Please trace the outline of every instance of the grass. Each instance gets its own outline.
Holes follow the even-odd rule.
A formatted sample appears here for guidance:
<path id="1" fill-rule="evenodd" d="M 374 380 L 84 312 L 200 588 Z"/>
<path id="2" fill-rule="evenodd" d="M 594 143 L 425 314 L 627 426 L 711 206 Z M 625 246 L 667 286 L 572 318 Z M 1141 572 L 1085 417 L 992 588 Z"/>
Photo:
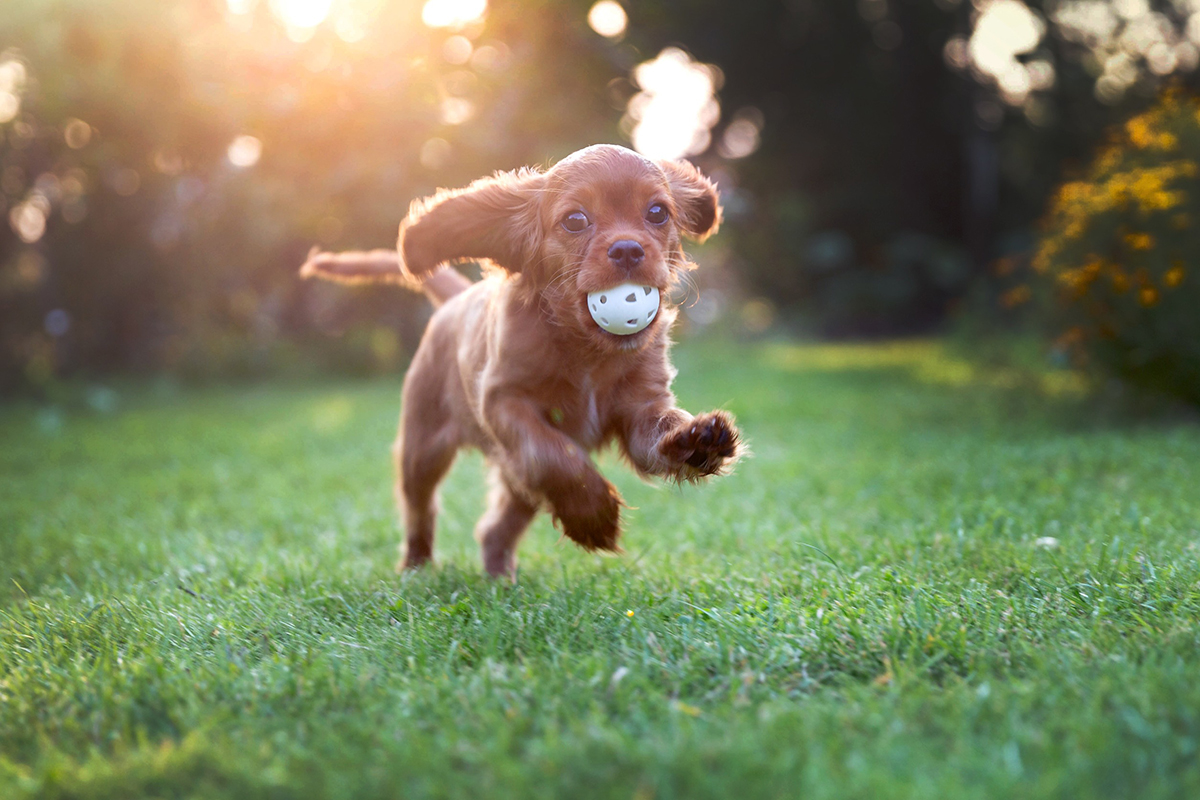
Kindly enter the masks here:
<path id="1" fill-rule="evenodd" d="M 541 521 L 525 540 L 518 586 L 482 579 L 470 531 L 483 503 L 479 460 L 462 458 L 444 488 L 437 568 L 399 579 L 392 572 L 398 536 L 390 504 L 388 449 L 396 418 L 398 381 L 157 393 L 149 387 L 125 393 L 117 413 L 72 412 L 60 417 L 18 405 L 0 411 L 0 798 L 244 797 L 249 798 L 499 797 L 746 798 L 1195 797 L 1200 789 L 1200 566 L 1200 428 L 1183 420 L 1120 421 L 1053 380 L 1036 385 L 974 367 L 935 343 L 818 347 L 780 343 L 745 346 L 694 343 L 679 350 L 677 392 L 690 410 L 722 406 L 738 413 L 756 453 L 734 476 L 700 488 L 643 486 L 609 456 L 601 459 L 631 504 L 623 558 L 586 556 Z"/>

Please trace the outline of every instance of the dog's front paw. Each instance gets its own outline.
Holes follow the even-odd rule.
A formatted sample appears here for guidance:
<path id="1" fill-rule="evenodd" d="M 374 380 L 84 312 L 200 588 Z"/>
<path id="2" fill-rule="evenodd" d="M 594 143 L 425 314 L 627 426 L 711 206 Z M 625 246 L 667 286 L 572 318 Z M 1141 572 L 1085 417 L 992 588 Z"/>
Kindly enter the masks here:
<path id="1" fill-rule="evenodd" d="M 658 446 L 664 458 L 677 467 L 679 478 L 690 479 L 725 473 L 737 458 L 740 450 L 740 435 L 731 415 L 723 411 L 713 411 L 697 416 L 666 434 Z"/>
<path id="2" fill-rule="evenodd" d="M 617 542 L 620 536 L 620 508 L 622 501 L 615 487 L 599 475 L 594 475 L 577 485 L 558 491 L 551 499 L 553 518 L 566 536 L 588 551 L 599 550 L 621 552 Z"/>

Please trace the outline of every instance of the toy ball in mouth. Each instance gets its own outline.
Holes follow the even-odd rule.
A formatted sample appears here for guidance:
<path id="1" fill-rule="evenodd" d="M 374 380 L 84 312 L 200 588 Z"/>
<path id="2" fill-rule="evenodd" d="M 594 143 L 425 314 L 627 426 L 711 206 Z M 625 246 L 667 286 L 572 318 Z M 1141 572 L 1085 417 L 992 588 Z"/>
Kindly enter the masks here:
<path id="1" fill-rule="evenodd" d="M 659 310 L 660 293 L 657 288 L 629 283 L 623 283 L 610 288 L 589 293 L 587 298 L 589 312 L 596 323 L 605 331 L 618 335 L 631 335 L 641 331 L 650 325 Z"/>

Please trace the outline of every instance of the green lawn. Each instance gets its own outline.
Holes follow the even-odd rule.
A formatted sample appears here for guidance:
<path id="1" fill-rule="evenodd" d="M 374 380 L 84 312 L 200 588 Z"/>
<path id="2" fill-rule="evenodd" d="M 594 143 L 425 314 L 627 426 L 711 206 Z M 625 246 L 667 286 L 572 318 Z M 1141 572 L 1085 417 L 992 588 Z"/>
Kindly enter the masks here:
<path id="1" fill-rule="evenodd" d="M 686 489 L 642 485 L 609 454 L 601 460 L 631 504 L 622 558 L 585 555 L 540 520 L 525 541 L 517 586 L 484 580 L 470 532 L 483 503 L 480 461 L 462 458 L 444 487 L 437 568 L 399 579 L 388 450 L 397 414 L 399 380 L 168 392 L 150 386 L 125 392 L 117 413 L 69 412 L 60 419 L 21 404 L 0 409 L 0 797 L 135 797 L 356 798 L 483 797 L 748 798 L 1195 797 L 1200 790 L 1200 426 L 1174 417 L 1128 421 L 1092 408 L 1063 376 L 1039 382 L 979 370 L 932 343 L 866 346 L 689 344 L 678 351 L 680 401 L 692 411 L 722 406 L 738 414 L 755 453 L 732 477 Z"/>

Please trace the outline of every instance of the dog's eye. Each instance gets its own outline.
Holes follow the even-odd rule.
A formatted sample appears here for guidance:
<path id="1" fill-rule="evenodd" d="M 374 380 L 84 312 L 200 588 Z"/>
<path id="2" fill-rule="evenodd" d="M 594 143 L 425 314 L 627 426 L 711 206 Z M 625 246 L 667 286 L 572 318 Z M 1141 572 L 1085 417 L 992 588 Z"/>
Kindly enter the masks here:
<path id="1" fill-rule="evenodd" d="M 655 203 L 649 207 L 645 215 L 647 220 L 651 223 L 656 225 L 660 225 L 666 222 L 668 218 L 668 213 L 665 207 L 659 203 Z"/>
<path id="2" fill-rule="evenodd" d="M 575 211 L 564 217 L 561 224 L 568 231 L 574 233 L 583 232 L 591 223 L 586 214 L 581 211 Z"/>

